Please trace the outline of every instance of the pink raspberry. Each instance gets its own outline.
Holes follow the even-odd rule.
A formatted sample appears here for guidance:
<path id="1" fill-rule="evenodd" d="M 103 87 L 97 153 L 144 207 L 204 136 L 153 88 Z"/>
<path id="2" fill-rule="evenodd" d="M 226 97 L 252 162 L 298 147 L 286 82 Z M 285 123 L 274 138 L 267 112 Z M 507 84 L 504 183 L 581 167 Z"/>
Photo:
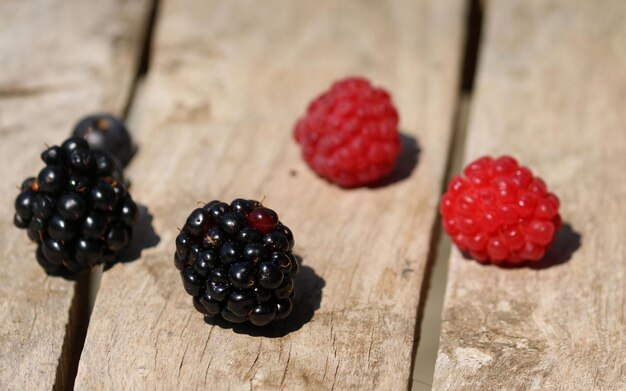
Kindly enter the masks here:
<path id="1" fill-rule="evenodd" d="M 368 80 L 360 78 L 347 78 L 333 84 L 330 90 L 317 97 L 309 106 L 304 116 L 300 118 L 295 127 L 294 137 L 301 147 L 304 159 L 317 174 L 343 187 L 349 188 L 373 183 L 387 175 L 392 171 L 401 148 L 398 130 L 398 114 L 391 101 L 389 94 L 382 89 L 373 87 Z"/>
<path id="2" fill-rule="evenodd" d="M 496 159 L 489 157 L 483 157 L 469 164 L 463 171 L 464 176 L 456 176 L 450 181 L 447 192 L 442 196 L 440 207 L 444 229 L 459 249 L 481 262 L 498 264 L 515 263 L 526 261 L 537 261 L 543 257 L 561 223 L 561 219 L 558 211 L 560 203 L 557 197 L 548 191 L 543 180 L 534 176 L 528 168 L 518 165 L 516 160 L 508 156 L 503 156 Z"/>

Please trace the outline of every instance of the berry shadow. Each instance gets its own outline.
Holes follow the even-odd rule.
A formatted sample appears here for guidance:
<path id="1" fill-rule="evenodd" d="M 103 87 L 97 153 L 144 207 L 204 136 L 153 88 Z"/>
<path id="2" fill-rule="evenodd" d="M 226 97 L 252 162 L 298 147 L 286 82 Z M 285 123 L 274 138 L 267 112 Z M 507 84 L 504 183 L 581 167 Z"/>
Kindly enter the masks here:
<path id="1" fill-rule="evenodd" d="M 517 269 L 526 268 L 536 270 L 545 269 L 563 264 L 569 261 L 574 253 L 579 249 L 582 243 L 582 238 L 581 234 L 574 230 L 570 224 L 564 223 L 559 231 L 555 235 L 554 240 L 542 259 L 535 262 L 525 262 L 517 264 L 511 264 L 499 265 L 500 268 L 507 269 Z M 465 253 L 464 257 L 468 257 Z"/>
<path id="2" fill-rule="evenodd" d="M 294 283 L 296 292 L 293 301 L 293 308 L 292 312 L 286 319 L 268 324 L 269 325 L 259 327 L 248 322 L 240 324 L 233 324 L 225 321 L 220 316 L 212 317 L 205 317 L 205 323 L 227 329 L 232 329 L 235 333 L 248 335 L 257 337 L 280 338 L 300 329 L 313 318 L 314 312 L 320 308 L 322 296 L 322 291 L 325 285 L 325 280 L 318 276 L 312 268 L 307 266 L 301 266 L 299 273 L 296 275 Z M 302 258 L 295 255 L 300 265 L 302 262 Z"/>
<path id="3" fill-rule="evenodd" d="M 574 230 L 570 224 L 565 223 L 556 234 L 552 244 L 542 259 L 537 262 L 528 262 L 525 264 L 521 264 L 520 267 L 526 267 L 537 270 L 544 269 L 563 264 L 569 261 L 574 253 L 582 246 L 582 238 L 581 234 Z"/>
<path id="4" fill-rule="evenodd" d="M 90 272 L 89 270 L 81 272 L 74 273 L 67 270 L 65 268 L 58 270 L 43 270 L 49 277 L 59 277 L 67 281 L 73 281 L 75 282 L 82 278 L 88 278 Z"/>
<path id="5" fill-rule="evenodd" d="M 418 163 L 421 152 L 421 148 L 417 139 L 401 131 L 400 138 L 402 148 L 396 162 L 393 170 L 390 174 L 367 187 L 374 189 L 391 185 L 409 178 Z"/>
<path id="6" fill-rule="evenodd" d="M 147 207 L 141 204 L 138 204 L 139 214 L 139 219 L 133 227 L 133 236 L 130 243 L 127 247 L 120 251 L 116 260 L 118 263 L 125 263 L 132 262 L 140 258 L 143 250 L 157 246 L 160 241 L 160 237 L 153 228 L 153 216 L 149 211 Z M 111 268 L 114 264 L 104 266 L 104 270 Z"/>

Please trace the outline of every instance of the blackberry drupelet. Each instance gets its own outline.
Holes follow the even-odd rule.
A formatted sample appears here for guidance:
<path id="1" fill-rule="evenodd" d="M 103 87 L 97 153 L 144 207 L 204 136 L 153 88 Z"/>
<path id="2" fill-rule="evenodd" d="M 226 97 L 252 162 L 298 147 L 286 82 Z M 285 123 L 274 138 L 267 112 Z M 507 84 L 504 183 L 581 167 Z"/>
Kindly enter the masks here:
<path id="1" fill-rule="evenodd" d="M 229 205 L 219 201 L 213 201 L 191 213 L 176 240 L 175 266 L 180 270 L 184 288 L 193 298 L 194 307 L 206 316 L 220 316 L 228 322 L 241 323 L 248 321 L 259 327 L 274 321 L 286 318 L 291 312 L 294 293 L 294 277 L 300 268 L 292 252 L 294 241 L 292 231 L 280 222 L 277 214 L 273 210 L 263 207 L 258 201 L 237 199 Z"/>
<path id="2" fill-rule="evenodd" d="M 113 160 L 107 152 L 92 150 L 84 138 L 71 137 L 58 146 L 49 147 L 40 156 L 46 165 L 36 177 L 26 178 L 15 201 L 14 223 L 18 228 L 26 229 L 30 239 L 37 244 L 36 257 L 39 264 L 51 275 L 70 275 L 88 270 L 98 264 L 114 262 L 118 252 L 128 244 L 132 235 L 132 225 L 137 219 L 137 207 L 124 185 L 114 178 L 120 176 Z"/>

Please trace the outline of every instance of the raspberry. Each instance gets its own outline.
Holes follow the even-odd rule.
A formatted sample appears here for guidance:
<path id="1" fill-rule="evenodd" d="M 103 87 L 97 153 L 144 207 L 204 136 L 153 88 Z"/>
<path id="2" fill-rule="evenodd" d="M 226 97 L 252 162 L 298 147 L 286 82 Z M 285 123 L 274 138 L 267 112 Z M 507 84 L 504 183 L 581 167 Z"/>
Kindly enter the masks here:
<path id="1" fill-rule="evenodd" d="M 294 241 L 292 231 L 280 222 L 276 213 L 253 200 L 236 199 L 229 205 L 219 201 L 213 201 L 200 208 L 195 209 L 188 217 L 182 230 L 176 239 L 175 266 L 180 270 L 184 288 L 193 298 L 194 307 L 205 316 L 220 316 L 230 323 L 242 323 L 248 321 L 260 327 L 273 321 L 286 318 L 291 312 L 294 293 L 294 277 L 300 268 L 292 252 Z"/>
<path id="2" fill-rule="evenodd" d="M 27 178 L 22 184 L 21 191 L 15 201 L 14 223 L 18 228 L 26 229 L 30 239 L 37 244 L 36 259 L 48 274 L 68 276 L 87 270 L 98 264 L 114 262 L 119 251 L 127 245 L 132 235 L 132 226 L 137 216 L 137 207 L 120 179 L 121 175 L 111 157 L 104 151 L 92 150 L 83 138 L 73 137 L 68 139 L 60 146 L 49 147 L 40 155 L 46 165 L 36 177 Z"/>
<path id="3" fill-rule="evenodd" d="M 317 97 L 308 107 L 306 114 L 297 121 L 294 134 L 296 141 L 300 144 L 305 161 L 317 174 L 343 187 L 350 188 L 374 183 L 391 172 L 401 148 L 398 130 L 398 114 L 387 92 L 382 89 L 373 87 L 368 80 L 360 78 L 347 78 L 333 84 L 330 90 Z"/>
<path id="4" fill-rule="evenodd" d="M 560 203 L 557 197 L 548 191 L 543 180 L 534 176 L 528 168 L 518 165 L 516 160 L 508 156 L 503 156 L 496 159 L 489 157 L 483 157 L 469 164 L 464 170 L 464 176 L 456 176 L 450 181 L 447 192 L 442 196 L 440 207 L 444 229 L 458 248 L 480 262 L 499 264 L 518 263 L 525 261 L 537 261 L 543 257 L 561 223 L 561 219 L 558 211 Z"/>

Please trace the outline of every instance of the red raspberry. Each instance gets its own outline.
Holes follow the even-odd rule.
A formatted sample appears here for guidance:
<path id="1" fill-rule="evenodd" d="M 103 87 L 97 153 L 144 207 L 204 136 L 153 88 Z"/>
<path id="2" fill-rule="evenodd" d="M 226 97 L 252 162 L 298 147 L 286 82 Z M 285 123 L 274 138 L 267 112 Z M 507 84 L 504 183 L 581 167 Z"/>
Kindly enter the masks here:
<path id="1" fill-rule="evenodd" d="M 518 263 L 525 261 L 536 261 L 542 258 L 561 225 L 561 219 L 558 211 L 560 202 L 557 197 L 548 191 L 543 180 L 534 176 L 528 168 L 518 165 L 516 160 L 508 156 L 503 156 L 494 160 L 490 157 L 483 157 L 468 165 L 464 170 L 464 176 L 456 176 L 450 181 L 447 192 L 442 197 L 440 207 L 444 229 L 461 251 L 468 253 L 477 261 L 497 264 Z"/>
<path id="2" fill-rule="evenodd" d="M 391 172 L 401 148 L 398 130 L 398 114 L 391 101 L 389 94 L 382 89 L 373 87 L 368 80 L 361 78 L 347 78 L 333 84 L 330 90 L 315 99 L 309 106 L 306 113 L 296 124 L 294 135 L 296 140 L 301 146 L 303 157 L 311 168 L 319 175 L 343 187 L 354 187 L 373 183 Z"/>

